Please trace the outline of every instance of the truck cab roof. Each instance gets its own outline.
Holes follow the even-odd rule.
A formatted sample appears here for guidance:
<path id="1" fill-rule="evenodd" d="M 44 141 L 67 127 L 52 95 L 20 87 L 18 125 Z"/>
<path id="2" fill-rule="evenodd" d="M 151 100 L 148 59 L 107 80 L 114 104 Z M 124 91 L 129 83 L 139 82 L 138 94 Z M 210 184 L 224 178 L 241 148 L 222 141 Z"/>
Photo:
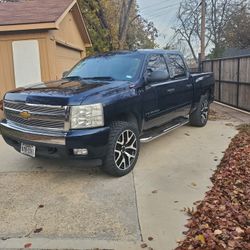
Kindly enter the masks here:
<path id="1" fill-rule="evenodd" d="M 183 57 L 182 53 L 178 51 L 174 50 L 155 49 L 137 49 L 135 50 L 124 50 L 114 51 L 103 53 L 98 54 L 90 57 L 97 57 L 108 56 L 122 54 L 141 54 L 145 55 L 158 54 L 177 54 L 182 56 Z"/>

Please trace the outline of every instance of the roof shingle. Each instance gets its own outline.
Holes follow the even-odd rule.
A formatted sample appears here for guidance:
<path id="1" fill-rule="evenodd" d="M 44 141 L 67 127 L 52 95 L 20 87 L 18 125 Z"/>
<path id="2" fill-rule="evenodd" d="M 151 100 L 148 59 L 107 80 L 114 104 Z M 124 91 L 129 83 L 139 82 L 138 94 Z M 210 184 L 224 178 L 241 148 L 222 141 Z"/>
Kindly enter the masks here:
<path id="1" fill-rule="evenodd" d="M 74 0 L 20 0 L 15 2 L 0 3 L 0 26 L 9 25 L 28 24 L 43 23 L 47 23 L 56 22 L 59 17 L 64 13 L 69 6 Z"/>

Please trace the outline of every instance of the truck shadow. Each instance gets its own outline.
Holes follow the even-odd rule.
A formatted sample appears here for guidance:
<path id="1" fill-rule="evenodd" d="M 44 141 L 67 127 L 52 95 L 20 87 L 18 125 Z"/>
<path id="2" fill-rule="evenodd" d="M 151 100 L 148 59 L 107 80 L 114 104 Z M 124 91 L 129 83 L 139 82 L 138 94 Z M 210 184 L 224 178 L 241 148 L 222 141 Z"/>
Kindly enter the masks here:
<path id="1" fill-rule="evenodd" d="M 88 176 L 89 175 L 94 175 L 98 176 L 109 177 L 100 169 L 102 162 L 101 160 L 77 160 L 61 159 L 45 158 L 41 157 L 37 158 L 32 158 L 26 157 L 22 159 L 24 160 L 21 165 L 26 165 L 25 169 L 20 169 L 20 171 L 24 171 L 49 172 L 66 172 L 72 174 L 77 173 L 79 174 Z"/>

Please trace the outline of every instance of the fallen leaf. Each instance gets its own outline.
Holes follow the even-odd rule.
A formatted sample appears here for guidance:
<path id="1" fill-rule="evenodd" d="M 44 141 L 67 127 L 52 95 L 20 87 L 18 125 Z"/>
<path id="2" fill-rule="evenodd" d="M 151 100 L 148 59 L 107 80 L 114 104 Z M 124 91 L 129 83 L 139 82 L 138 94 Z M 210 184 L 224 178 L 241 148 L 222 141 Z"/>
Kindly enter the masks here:
<path id="1" fill-rule="evenodd" d="M 45 206 L 43 205 L 39 205 L 38 208 L 43 208 Z"/>
<path id="2" fill-rule="evenodd" d="M 158 190 L 153 190 L 152 193 L 154 194 L 158 192 Z"/>
<path id="3" fill-rule="evenodd" d="M 148 237 L 148 240 L 151 241 L 153 240 L 153 237 Z"/>
<path id="4" fill-rule="evenodd" d="M 226 206 L 225 205 L 221 205 L 219 208 L 220 211 L 225 211 L 226 210 Z"/>
<path id="5" fill-rule="evenodd" d="M 231 240 L 229 241 L 228 242 L 228 246 L 232 248 L 234 248 L 236 243 L 234 242 L 236 241 Z"/>
<path id="6" fill-rule="evenodd" d="M 141 246 L 141 248 L 146 248 L 147 246 L 147 244 L 146 243 L 142 243 Z"/>
<path id="7" fill-rule="evenodd" d="M 184 212 L 189 216 L 192 216 L 195 211 L 193 207 L 192 208 L 186 207 L 188 208 L 185 207 L 179 211 Z"/>
<path id="8" fill-rule="evenodd" d="M 208 224 L 204 224 L 200 226 L 201 229 L 205 229 L 209 228 L 209 225 Z"/>
<path id="9" fill-rule="evenodd" d="M 26 243 L 24 246 L 24 248 L 29 248 L 33 245 L 30 243 Z"/>
<path id="10" fill-rule="evenodd" d="M 39 233 L 44 229 L 42 228 L 38 228 L 34 230 L 34 233 Z"/>
<path id="11" fill-rule="evenodd" d="M 196 240 L 200 241 L 202 244 L 205 244 L 205 238 L 203 234 L 200 234 L 196 236 Z"/>
<path id="12" fill-rule="evenodd" d="M 237 226 L 235 231 L 239 234 L 243 234 L 244 232 L 244 230 L 239 227 L 238 228 Z"/>
<path id="13" fill-rule="evenodd" d="M 218 229 L 213 232 L 215 233 L 213 234 L 218 235 L 222 234 L 222 231 Z"/>
<path id="14" fill-rule="evenodd" d="M 193 182 L 192 183 L 191 182 L 192 186 L 197 186 L 197 184 Z"/>

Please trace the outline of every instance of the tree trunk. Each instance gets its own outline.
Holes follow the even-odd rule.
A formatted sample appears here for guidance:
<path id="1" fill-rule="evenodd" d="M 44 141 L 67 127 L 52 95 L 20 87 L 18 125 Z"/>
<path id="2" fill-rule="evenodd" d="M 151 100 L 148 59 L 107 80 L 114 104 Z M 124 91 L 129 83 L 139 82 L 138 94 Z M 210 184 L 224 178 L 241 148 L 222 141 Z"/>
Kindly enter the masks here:
<path id="1" fill-rule="evenodd" d="M 119 49 L 124 49 L 125 45 L 128 28 L 129 21 L 129 17 L 131 12 L 132 6 L 133 5 L 135 0 L 123 0 L 122 4 L 122 8 L 121 13 L 119 27 L 119 34 L 118 38 L 119 42 Z"/>

